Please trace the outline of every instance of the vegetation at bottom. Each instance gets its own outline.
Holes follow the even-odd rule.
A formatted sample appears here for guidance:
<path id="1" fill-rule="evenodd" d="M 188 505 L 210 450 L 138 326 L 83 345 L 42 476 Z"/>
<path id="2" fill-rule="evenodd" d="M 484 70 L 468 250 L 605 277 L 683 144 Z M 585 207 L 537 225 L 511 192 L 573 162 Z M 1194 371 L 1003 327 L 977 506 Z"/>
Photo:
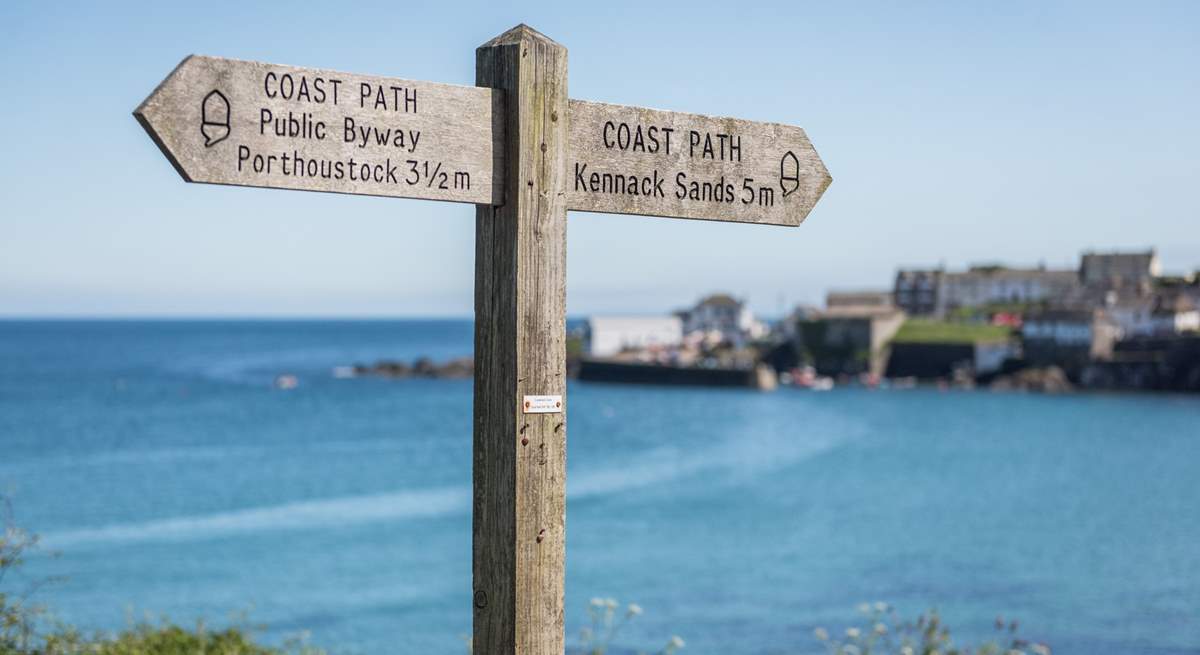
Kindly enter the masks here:
<path id="1" fill-rule="evenodd" d="M 261 645 L 254 636 L 257 630 L 244 624 L 213 630 L 201 623 L 189 629 L 169 622 L 135 624 L 121 632 L 87 634 L 53 620 L 45 608 L 29 600 L 39 584 L 17 595 L 11 591 L 12 575 L 38 545 L 37 537 L 13 525 L 6 499 L 0 498 L 4 526 L 0 539 L 0 655 L 324 655 L 324 651 L 309 646 L 303 637 L 291 639 L 278 647 Z M 955 646 L 949 631 L 935 611 L 920 615 L 915 621 L 902 621 L 889 604 L 862 604 L 863 624 L 846 628 L 843 636 L 833 636 L 822 627 L 813 632 L 831 655 L 1051 655 L 1048 646 L 1018 638 L 1016 624 L 997 620 L 998 639 L 973 647 Z M 644 611 L 634 602 L 623 607 L 615 599 L 592 598 L 588 606 L 589 625 L 582 630 L 577 646 L 567 648 L 568 655 L 674 655 L 686 645 L 681 637 L 673 636 L 657 649 L 635 650 L 616 644 L 626 626 Z"/>
<path id="2" fill-rule="evenodd" d="M 577 652 L 581 655 L 607 655 L 612 648 L 617 636 L 624 627 L 643 612 L 642 608 L 635 603 L 628 604 L 623 611 L 619 613 L 620 604 L 613 598 L 592 598 L 588 607 L 590 625 L 581 630 L 579 650 L 567 652 Z M 678 636 L 672 636 L 661 648 L 653 651 L 637 650 L 638 655 L 646 655 L 651 652 L 657 655 L 672 655 L 686 646 L 684 640 Z"/>
<path id="3" fill-rule="evenodd" d="M 13 592 L 14 575 L 38 544 L 38 538 L 13 524 L 11 508 L 6 499 L 0 497 L 0 513 L 3 519 L 3 531 L 0 535 L 0 655 L 323 655 L 322 651 L 307 646 L 301 638 L 290 640 L 279 648 L 263 646 L 255 641 L 254 630 L 248 626 L 237 626 L 213 630 L 202 624 L 187 628 L 164 621 L 158 624 L 146 623 L 135 624 L 121 632 L 88 634 L 54 620 L 43 606 L 33 602 L 32 597 L 42 584 L 33 584 L 17 593 Z"/>
<path id="4" fill-rule="evenodd" d="M 814 630 L 814 636 L 826 647 L 828 655 L 1052 655 L 1048 645 L 1023 639 L 1018 634 L 1017 621 L 1006 621 L 998 616 L 995 622 L 996 637 L 978 645 L 955 645 L 950 631 L 936 611 L 923 612 L 914 620 L 905 620 L 898 616 L 894 608 L 884 602 L 859 604 L 860 622 L 845 629 L 841 636 L 835 636 L 821 626 Z"/>
<path id="5" fill-rule="evenodd" d="M 68 628 L 42 635 L 35 641 L 22 646 L 0 646 L 0 654 L 7 655 L 255 655 L 282 655 L 286 653 L 302 653 L 316 655 L 322 651 L 303 646 L 274 648 L 257 644 L 249 631 L 243 628 L 233 627 L 211 632 L 202 626 L 190 629 L 166 623 L 160 625 L 142 624 L 113 635 L 98 635 L 86 637 Z"/>

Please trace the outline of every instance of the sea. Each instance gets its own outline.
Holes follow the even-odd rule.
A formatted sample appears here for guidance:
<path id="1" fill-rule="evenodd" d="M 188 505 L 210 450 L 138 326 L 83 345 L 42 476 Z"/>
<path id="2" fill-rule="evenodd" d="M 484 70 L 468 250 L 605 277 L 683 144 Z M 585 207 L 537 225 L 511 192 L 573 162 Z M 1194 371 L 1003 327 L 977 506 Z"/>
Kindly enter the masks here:
<path id="1" fill-rule="evenodd" d="M 1200 654 L 1200 396 L 1185 395 L 838 389 L 824 393 L 785 388 L 772 392 L 571 382 L 569 396 L 566 615 L 568 645 L 578 649 L 593 600 L 616 599 L 618 623 L 631 601 L 643 609 L 615 635 L 609 654 L 657 652 L 675 635 L 687 644 L 681 654 L 777 655 L 826 652 L 813 633 L 821 627 L 836 636 L 864 622 L 860 603 L 887 603 L 899 623 L 935 609 L 963 646 L 993 638 L 997 619 L 1061 654 Z M 260 321 L 10 321 L 0 322 L 0 492 L 7 502 L 6 520 L 40 536 L 40 549 L 0 582 L 0 592 L 27 594 L 61 620 L 88 630 L 114 631 L 141 620 L 247 626 L 271 644 L 302 637 L 337 654 L 463 654 L 471 627 L 471 382 L 466 380 L 343 378 L 335 368 L 384 359 L 448 359 L 471 354 L 473 328 L 468 320 Z M 294 389 L 276 388 L 279 375 L 296 376 Z"/>

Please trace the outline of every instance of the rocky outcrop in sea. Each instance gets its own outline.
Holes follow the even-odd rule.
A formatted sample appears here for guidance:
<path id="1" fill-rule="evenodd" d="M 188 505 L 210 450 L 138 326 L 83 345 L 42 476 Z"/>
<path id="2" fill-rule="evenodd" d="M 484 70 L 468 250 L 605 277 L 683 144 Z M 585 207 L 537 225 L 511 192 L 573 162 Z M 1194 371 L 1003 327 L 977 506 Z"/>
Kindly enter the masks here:
<path id="1" fill-rule="evenodd" d="M 1048 393 L 1057 393 L 1073 391 L 1074 387 L 1063 370 L 1055 365 L 1042 368 L 1026 368 L 1010 374 L 997 376 L 988 387 L 992 390 L 999 391 L 1015 390 Z"/>
<path id="2" fill-rule="evenodd" d="M 371 376 L 395 379 L 412 378 L 467 379 L 473 377 L 473 358 L 467 357 L 454 359 L 438 363 L 427 357 L 421 357 L 410 363 L 397 360 L 381 360 L 373 364 L 355 364 L 351 369 L 355 377 Z"/>

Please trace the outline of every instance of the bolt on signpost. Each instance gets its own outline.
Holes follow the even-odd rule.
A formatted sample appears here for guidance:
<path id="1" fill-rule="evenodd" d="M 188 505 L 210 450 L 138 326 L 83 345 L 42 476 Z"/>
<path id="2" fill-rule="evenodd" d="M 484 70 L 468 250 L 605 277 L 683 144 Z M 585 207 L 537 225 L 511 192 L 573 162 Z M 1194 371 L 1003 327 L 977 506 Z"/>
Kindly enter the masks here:
<path id="1" fill-rule="evenodd" d="M 438 200 L 476 204 L 473 562 L 474 653 L 484 654 L 561 655 L 564 651 L 566 415 L 565 316 L 566 214 L 570 210 L 796 226 L 803 221 L 832 180 L 804 131 L 798 127 L 567 99 L 567 48 L 521 24 L 476 49 L 476 87 L 470 87 L 199 56 L 187 57 L 133 113 L 185 181 Z"/>

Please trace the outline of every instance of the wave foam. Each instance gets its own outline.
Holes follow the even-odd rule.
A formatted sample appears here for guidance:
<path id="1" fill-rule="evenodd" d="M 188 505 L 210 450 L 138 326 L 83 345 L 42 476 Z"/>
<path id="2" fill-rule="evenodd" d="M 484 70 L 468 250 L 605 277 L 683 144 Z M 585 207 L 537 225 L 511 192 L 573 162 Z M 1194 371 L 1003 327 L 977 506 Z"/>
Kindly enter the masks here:
<path id="1" fill-rule="evenodd" d="M 185 541 L 248 533 L 325 528 L 446 516 L 471 511 L 471 490 L 467 487 L 447 487 L 289 503 L 217 513 L 65 531 L 45 536 L 45 543 L 53 547 L 155 541 Z M 755 475 L 819 455 L 845 440 L 836 438 L 797 439 L 790 430 L 765 430 L 747 438 L 729 438 L 696 451 L 682 452 L 676 447 L 653 448 L 615 466 L 574 472 L 568 480 L 568 498 L 581 499 L 631 491 L 671 482 L 690 476 L 723 471 L 734 477 Z"/>
<path id="2" fill-rule="evenodd" d="M 211 514 L 75 530 L 45 536 L 45 542 L 52 547 L 86 544 L 197 539 L 258 532 L 318 528 L 441 516 L 470 509 L 470 490 L 450 487 L 446 488 L 348 497 L 314 501 L 304 501 Z"/>

